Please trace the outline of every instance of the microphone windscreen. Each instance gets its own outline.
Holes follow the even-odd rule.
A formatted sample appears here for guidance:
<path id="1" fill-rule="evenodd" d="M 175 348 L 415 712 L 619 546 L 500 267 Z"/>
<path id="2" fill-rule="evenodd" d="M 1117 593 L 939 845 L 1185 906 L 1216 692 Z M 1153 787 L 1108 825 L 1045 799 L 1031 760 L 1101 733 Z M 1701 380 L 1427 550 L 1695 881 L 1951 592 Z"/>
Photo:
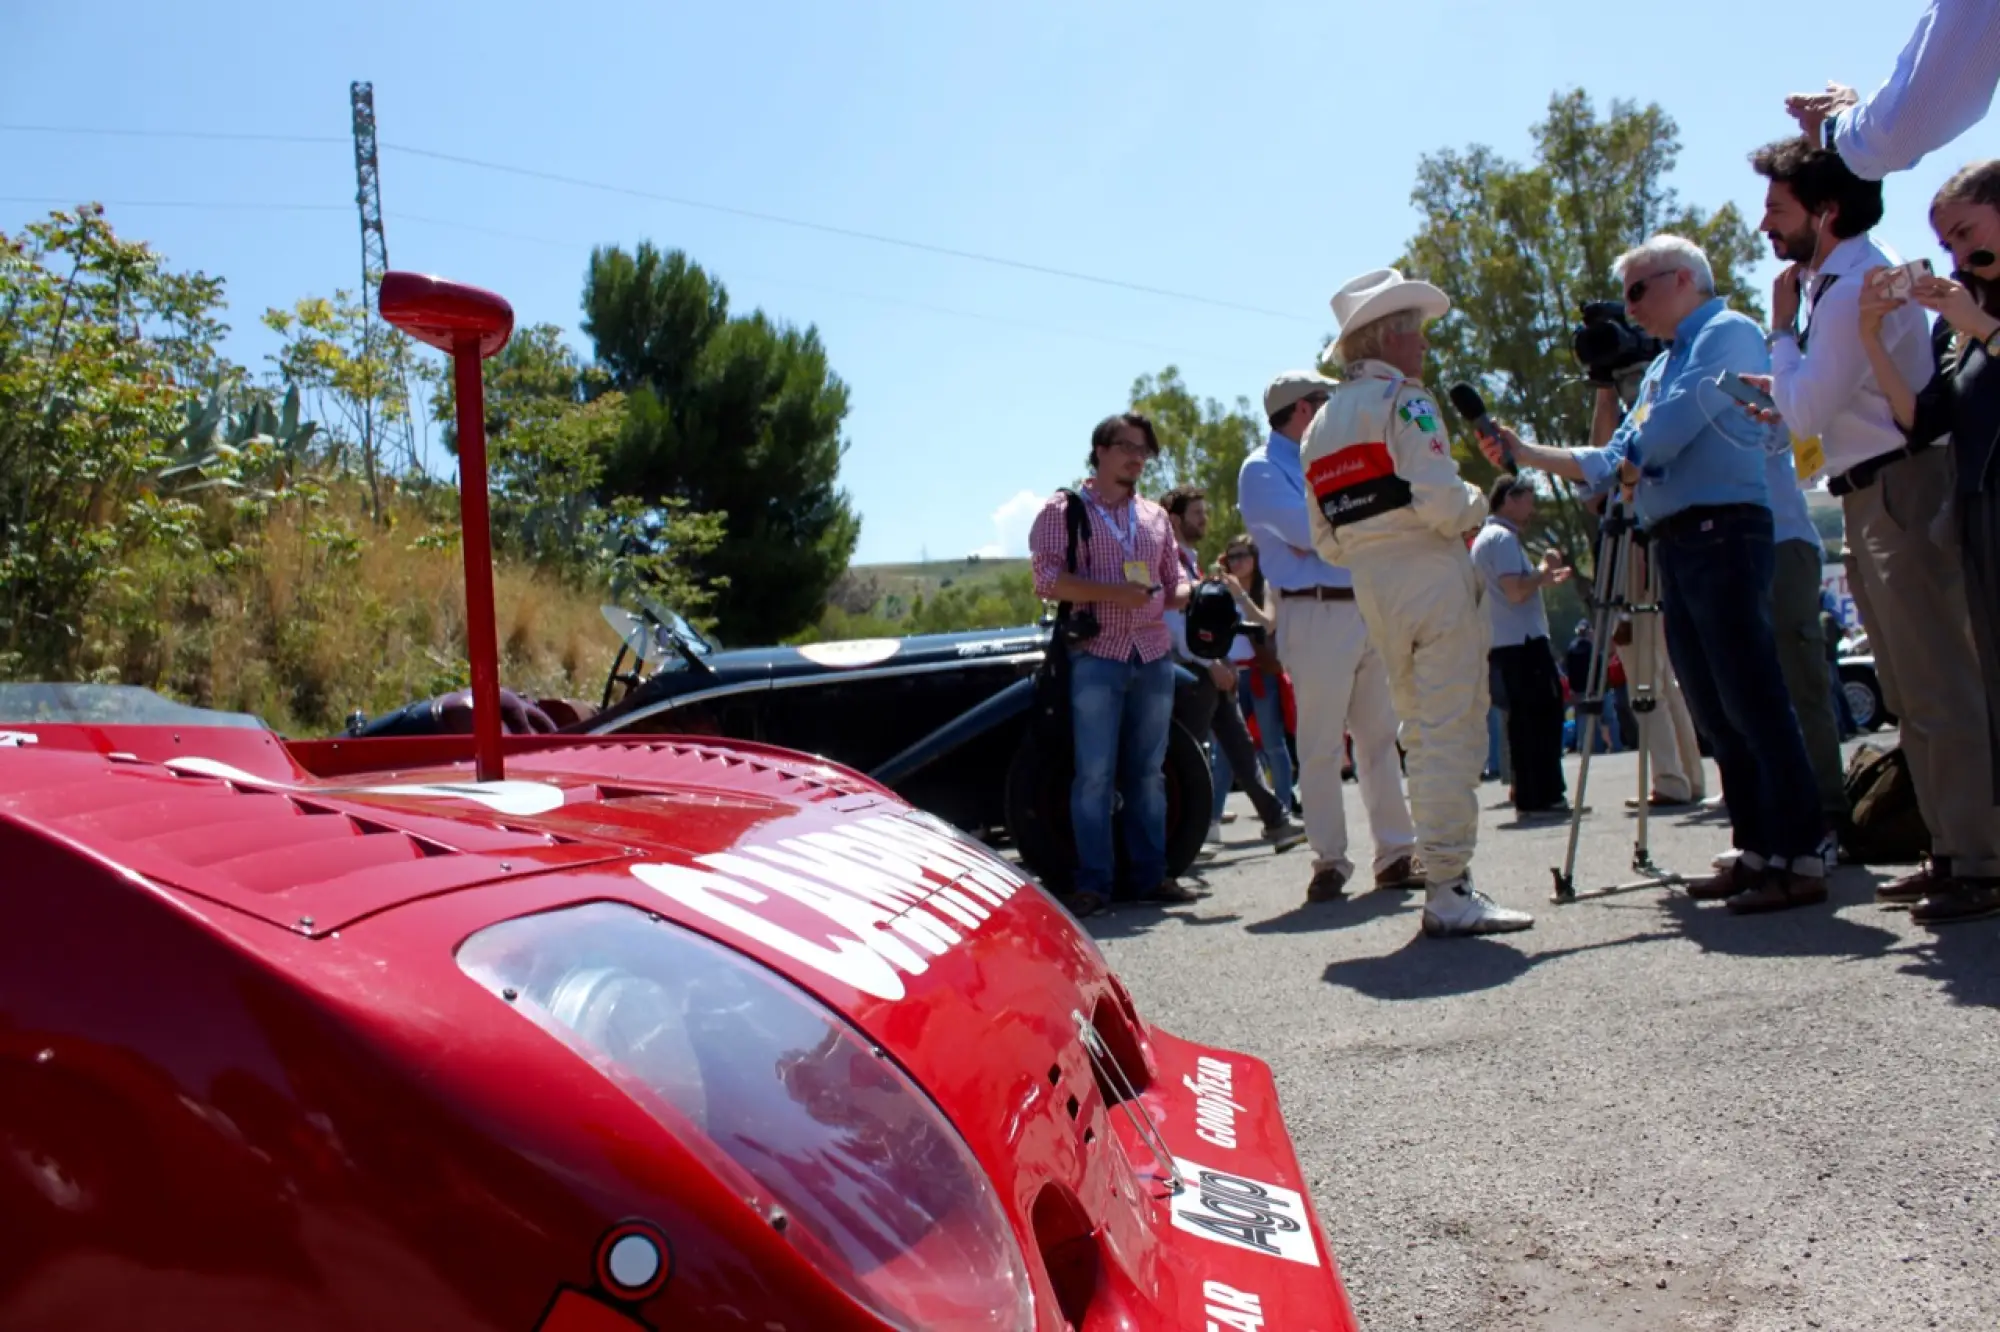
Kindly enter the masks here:
<path id="1" fill-rule="evenodd" d="M 1448 392 L 1449 399 L 1462 418 L 1469 422 L 1475 421 L 1487 414 L 1481 395 L 1471 385 L 1461 382 L 1451 386 Z"/>

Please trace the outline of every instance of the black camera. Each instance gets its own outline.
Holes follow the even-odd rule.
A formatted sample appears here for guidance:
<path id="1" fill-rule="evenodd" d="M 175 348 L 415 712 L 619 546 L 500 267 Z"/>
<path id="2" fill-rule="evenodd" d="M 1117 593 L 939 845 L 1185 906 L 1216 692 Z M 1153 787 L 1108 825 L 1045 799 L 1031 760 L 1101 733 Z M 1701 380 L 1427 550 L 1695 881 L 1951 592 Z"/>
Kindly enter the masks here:
<path id="1" fill-rule="evenodd" d="M 1085 607 L 1071 610 L 1069 614 L 1060 621 L 1061 634 L 1066 643 L 1073 645 L 1082 644 L 1101 634 L 1101 625 L 1093 610 Z"/>
<path id="2" fill-rule="evenodd" d="M 1573 353 L 1584 366 L 1592 383 L 1614 384 L 1623 372 L 1648 365 L 1666 348 L 1664 342 L 1634 327 L 1627 319 L 1624 303 L 1616 301 L 1594 301 L 1581 305 L 1582 322 L 1573 331 Z"/>

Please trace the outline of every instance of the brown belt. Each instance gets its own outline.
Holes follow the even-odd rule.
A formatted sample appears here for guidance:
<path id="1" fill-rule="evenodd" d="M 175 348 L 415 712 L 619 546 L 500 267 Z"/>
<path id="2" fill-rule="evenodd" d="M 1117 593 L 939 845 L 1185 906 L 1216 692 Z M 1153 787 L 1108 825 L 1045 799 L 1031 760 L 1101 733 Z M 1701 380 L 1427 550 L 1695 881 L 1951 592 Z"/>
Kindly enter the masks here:
<path id="1" fill-rule="evenodd" d="M 1281 598 L 1310 599 L 1320 601 L 1350 601 L 1355 598 L 1352 588 L 1318 586 L 1305 589 L 1278 589 Z"/>

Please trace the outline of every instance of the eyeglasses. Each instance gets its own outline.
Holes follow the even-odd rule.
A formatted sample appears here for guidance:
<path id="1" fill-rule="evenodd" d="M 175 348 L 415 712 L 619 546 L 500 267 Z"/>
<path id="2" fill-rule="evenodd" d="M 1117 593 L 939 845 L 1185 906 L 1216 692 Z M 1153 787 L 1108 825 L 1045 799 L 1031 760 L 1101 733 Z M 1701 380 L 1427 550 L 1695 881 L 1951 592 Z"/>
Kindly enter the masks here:
<path id="1" fill-rule="evenodd" d="M 1104 447 L 1130 453 L 1150 452 L 1150 446 L 1143 440 L 1113 439 Z"/>
<path id="2" fill-rule="evenodd" d="M 1224 561 L 1229 563 L 1246 562 L 1253 558 L 1252 553 L 1247 551 L 1225 552 Z"/>
<path id="3" fill-rule="evenodd" d="M 1670 277 L 1683 270 L 1675 269 L 1657 271 L 1632 283 L 1626 288 L 1625 295 L 1628 306 L 1638 303 L 1646 293 L 1648 284 L 1664 277 Z"/>

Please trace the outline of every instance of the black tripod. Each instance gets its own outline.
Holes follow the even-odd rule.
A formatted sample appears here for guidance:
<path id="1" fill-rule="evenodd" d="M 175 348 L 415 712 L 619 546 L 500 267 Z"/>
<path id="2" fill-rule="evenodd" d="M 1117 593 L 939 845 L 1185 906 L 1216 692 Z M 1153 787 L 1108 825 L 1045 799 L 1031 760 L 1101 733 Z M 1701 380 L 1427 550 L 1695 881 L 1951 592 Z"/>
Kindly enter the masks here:
<path id="1" fill-rule="evenodd" d="M 1660 607 L 1657 561 L 1647 557 L 1637 593 L 1632 591 L 1635 548 L 1645 544 L 1621 490 L 1614 489 L 1607 503 L 1599 536 L 1593 607 L 1593 646 L 1584 695 L 1575 702 L 1581 760 L 1564 864 L 1552 870 L 1555 886 L 1553 901 L 1560 904 L 1647 888 L 1687 884 L 1685 876 L 1662 870 L 1652 859 L 1649 848 L 1651 728 L 1656 722 L 1658 657 L 1663 638 L 1657 627 Z M 1638 821 L 1631 869 L 1644 877 L 1633 881 L 1579 892 L 1575 887 L 1574 874 L 1590 766 L 1604 710 L 1609 655 L 1620 620 L 1629 616 L 1633 627 L 1628 685 L 1639 728 Z"/>

